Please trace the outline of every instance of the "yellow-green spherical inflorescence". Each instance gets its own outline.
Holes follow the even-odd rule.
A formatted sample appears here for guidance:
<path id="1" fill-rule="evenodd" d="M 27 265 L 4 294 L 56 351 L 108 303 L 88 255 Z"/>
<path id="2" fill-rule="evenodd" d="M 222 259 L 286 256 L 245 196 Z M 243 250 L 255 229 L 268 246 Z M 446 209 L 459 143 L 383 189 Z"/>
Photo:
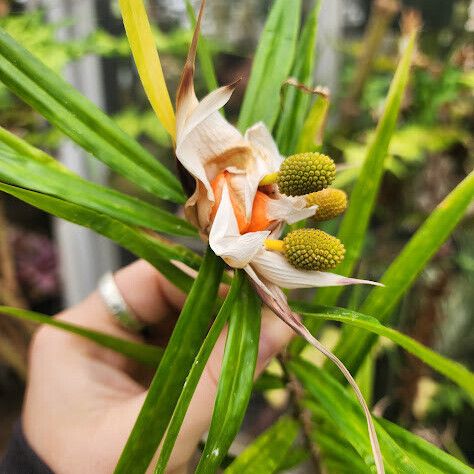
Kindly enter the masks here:
<path id="1" fill-rule="evenodd" d="M 332 219 L 343 213 L 347 207 L 347 196 L 345 192 L 341 190 L 332 188 L 326 188 L 326 189 L 307 195 L 306 200 L 308 207 L 316 205 L 318 206 L 314 216 L 314 219 L 319 222 Z"/>
<path id="2" fill-rule="evenodd" d="M 335 178 L 336 169 L 334 161 L 327 156 L 319 153 L 303 153 L 290 156 L 284 161 L 279 171 L 277 184 L 281 193 L 291 196 L 299 196 L 322 190 L 331 184 Z"/>
<path id="3" fill-rule="evenodd" d="M 300 229 L 287 234 L 283 241 L 285 255 L 289 263 L 296 268 L 304 270 L 316 271 L 326 271 L 334 268 L 343 260 L 345 251 L 344 245 L 337 238 L 317 229 Z"/>

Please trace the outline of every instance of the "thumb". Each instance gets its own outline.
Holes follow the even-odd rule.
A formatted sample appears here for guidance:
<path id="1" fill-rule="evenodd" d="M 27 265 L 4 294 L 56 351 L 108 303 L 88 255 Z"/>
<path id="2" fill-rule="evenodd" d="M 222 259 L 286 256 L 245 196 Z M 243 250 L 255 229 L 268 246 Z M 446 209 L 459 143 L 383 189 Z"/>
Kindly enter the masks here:
<path id="1" fill-rule="evenodd" d="M 227 328 L 220 335 L 198 384 L 174 447 L 168 466 L 170 472 L 178 470 L 188 463 L 195 451 L 197 444 L 208 429 L 211 421 L 219 378 L 221 371 L 227 333 Z M 258 357 L 256 366 L 255 379 L 259 376 L 271 359 L 286 346 L 294 335 L 293 331 L 272 313 L 268 308 L 264 307 L 262 314 L 262 318 Z M 156 465 L 157 455 L 151 465 Z"/>

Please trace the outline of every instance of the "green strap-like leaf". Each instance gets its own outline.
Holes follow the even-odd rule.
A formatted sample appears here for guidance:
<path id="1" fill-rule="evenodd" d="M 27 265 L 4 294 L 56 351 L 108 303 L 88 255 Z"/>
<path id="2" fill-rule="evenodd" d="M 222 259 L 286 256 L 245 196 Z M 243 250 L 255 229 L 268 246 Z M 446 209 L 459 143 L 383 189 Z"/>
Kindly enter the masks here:
<path id="1" fill-rule="evenodd" d="M 173 174 L 135 141 L 121 130 L 110 118 L 63 79 L 47 67 L 8 35 L 4 30 L 0 29 L 0 78 L 10 90 L 20 97 L 83 148 L 115 170 L 138 185 L 162 198 L 182 203 L 184 199 L 180 184 Z"/>
<path id="2" fill-rule="evenodd" d="M 351 310 L 340 308 L 314 305 L 302 303 L 296 303 L 291 306 L 308 319 L 313 318 L 331 321 L 338 321 L 359 328 L 369 331 L 378 335 L 386 337 L 426 363 L 434 370 L 442 374 L 455 383 L 466 390 L 470 395 L 474 397 L 474 374 L 462 365 L 449 359 L 444 357 L 409 337 L 391 328 L 385 327 L 375 318 Z"/>
<path id="3" fill-rule="evenodd" d="M 233 462 L 224 472 L 226 474 L 271 474 L 277 471 L 287 454 L 295 440 L 299 430 L 298 423 L 290 417 L 282 417 L 273 425 L 263 433 L 238 456 Z"/>
<path id="4" fill-rule="evenodd" d="M 94 342 L 102 346 L 124 355 L 139 362 L 156 367 L 159 363 L 163 353 L 163 349 L 151 345 L 133 342 L 119 338 L 100 332 L 55 319 L 38 313 L 21 309 L 8 307 L 4 306 L 0 306 L 0 314 L 4 314 L 16 318 L 40 324 L 44 324 L 78 335 Z"/>
<path id="5" fill-rule="evenodd" d="M 228 294 L 197 356 L 187 379 L 175 408 L 162 445 L 160 455 L 155 470 L 155 474 L 164 473 L 185 416 L 195 390 L 211 353 L 229 317 L 236 300 L 240 296 L 240 292 L 242 283 L 242 278 L 236 277 L 233 280 Z"/>
<path id="6" fill-rule="evenodd" d="M 337 427 L 340 435 L 344 437 L 354 448 L 359 454 L 368 467 L 373 470 L 374 463 L 369 440 L 366 430 L 365 418 L 360 407 L 351 395 L 334 379 L 324 371 L 303 360 L 292 360 L 288 365 L 302 383 L 311 396 L 315 398 Z M 377 432 L 383 457 L 386 472 L 395 474 L 400 472 L 414 474 L 423 474 L 404 450 L 377 424 Z"/>
<path id="7" fill-rule="evenodd" d="M 362 169 L 350 197 L 349 206 L 344 216 L 339 230 L 338 237 L 344 244 L 346 248 L 344 261 L 336 268 L 335 272 L 342 275 L 351 275 L 361 253 L 383 174 L 384 164 L 391 138 L 395 130 L 402 99 L 408 82 L 411 62 L 416 39 L 416 35 L 412 35 L 402 56 L 391 84 L 385 107 L 384 112 L 378 124 L 373 141 L 369 145 Z M 321 304 L 334 305 L 344 287 L 324 288 L 317 292 L 317 302 Z"/>
<path id="8" fill-rule="evenodd" d="M 198 275 L 192 287 L 149 389 L 147 396 L 115 470 L 115 474 L 144 473 L 151 461 L 164 435 L 187 377 L 208 331 L 223 271 L 223 261 L 208 248 Z"/>
<path id="9" fill-rule="evenodd" d="M 116 242 L 136 255 L 146 260 L 154 266 L 169 280 L 176 286 L 186 292 L 190 289 L 193 279 L 170 262 L 170 260 L 181 261 L 193 268 L 198 268 L 200 264 L 200 258 L 185 247 L 175 244 L 165 242 L 144 232 L 90 209 L 46 195 L 0 183 L 0 190 L 18 198 L 25 202 L 65 220 L 90 228 Z"/>
<path id="10" fill-rule="evenodd" d="M 309 94 L 294 87 L 288 86 L 285 92 L 285 98 L 282 105 L 282 110 L 276 131 L 276 139 L 281 153 L 285 155 L 291 154 L 296 152 L 296 147 L 306 115 L 311 98 Z M 297 53 L 291 74 L 298 82 L 307 86 L 311 87 L 313 83 L 313 79 L 315 60 L 315 54 L 318 24 L 318 18 L 321 2 L 317 0 L 315 5 L 307 18 L 296 49 Z"/>
<path id="11" fill-rule="evenodd" d="M 52 195 L 61 199 L 90 208 L 124 222 L 161 232 L 175 235 L 196 236 L 196 230 L 189 223 L 165 210 L 101 185 L 86 180 L 77 175 L 62 170 L 55 166 L 33 160 L 29 157 L 0 148 L 0 180 L 13 185 Z"/>
<path id="12" fill-rule="evenodd" d="M 326 93 L 320 93 L 315 96 L 314 101 L 304 123 L 298 142 L 296 151 L 300 153 L 317 150 L 322 145 L 324 129 L 325 127 L 329 110 L 330 98 Z M 333 185 L 334 188 L 339 186 Z"/>
<path id="13" fill-rule="evenodd" d="M 366 300 L 359 309 L 362 313 L 372 315 L 381 321 L 385 321 L 402 296 L 411 286 L 417 277 L 432 257 L 439 249 L 460 221 L 474 198 L 474 172 L 471 172 L 437 207 L 413 236 L 387 270 L 380 281 L 386 286 L 373 289 Z M 376 336 L 362 334 L 356 330 L 344 330 L 340 343 L 336 346 L 335 353 L 343 360 L 350 370 L 356 372 L 370 349 L 376 341 Z M 337 373 L 332 374 L 337 377 Z"/>
<path id="14" fill-rule="evenodd" d="M 234 278 L 243 279 L 239 297 L 231 312 L 221 374 L 218 386 L 215 406 L 206 444 L 196 471 L 197 474 L 215 472 L 224 458 L 240 428 L 248 403 L 252 389 L 258 350 L 261 317 L 260 314 L 261 302 L 244 273 L 241 269 Z"/>
<path id="15" fill-rule="evenodd" d="M 385 419 L 378 419 L 378 421 L 388 434 L 414 458 L 425 463 L 429 466 L 429 472 L 433 472 L 433 466 L 438 473 L 448 474 L 473 474 L 474 470 L 457 459 L 434 446 L 428 442 L 395 424 Z"/>
<path id="16" fill-rule="evenodd" d="M 276 0 L 272 7 L 263 31 L 253 62 L 252 69 L 241 110 L 238 123 L 240 130 L 244 130 L 259 121 L 263 121 L 271 131 L 278 117 L 280 106 L 280 89 L 283 82 L 287 79 L 293 63 L 301 14 L 301 0 Z"/>

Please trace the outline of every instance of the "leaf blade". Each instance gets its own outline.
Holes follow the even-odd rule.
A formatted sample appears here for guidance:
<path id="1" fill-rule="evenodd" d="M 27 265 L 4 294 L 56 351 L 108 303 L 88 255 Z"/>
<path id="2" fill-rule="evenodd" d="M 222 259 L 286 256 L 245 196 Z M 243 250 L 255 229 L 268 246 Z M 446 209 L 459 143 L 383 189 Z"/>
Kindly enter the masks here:
<path id="1" fill-rule="evenodd" d="M 305 92 L 290 86 L 286 92 L 276 132 L 276 139 L 281 153 L 287 155 L 296 152 L 296 147 L 309 105 L 311 97 Z M 312 87 L 315 62 L 315 53 L 318 25 L 318 18 L 321 5 L 321 1 L 318 0 L 307 17 L 305 24 L 302 30 L 298 44 L 296 49 L 298 53 L 295 59 L 291 74 L 298 82 L 308 87 Z"/>
<path id="2" fill-rule="evenodd" d="M 122 354 L 128 357 L 144 364 L 156 367 L 160 362 L 163 350 L 158 347 L 126 340 L 60 320 L 34 312 L 21 309 L 4 306 L 0 306 L 0 314 L 5 314 L 12 317 L 40 324 L 48 325 L 71 333 L 80 336 L 109 349 Z"/>
<path id="3" fill-rule="evenodd" d="M 282 417 L 274 424 L 251 443 L 232 463 L 224 472 L 226 474 L 257 474 L 261 473 L 272 474 L 278 469 L 296 438 L 298 431 L 298 423 L 294 420 L 288 417 Z"/>
<path id="4" fill-rule="evenodd" d="M 145 472 L 155 453 L 169 423 L 173 410 L 194 360 L 205 337 L 212 314 L 217 293 L 223 271 L 223 261 L 208 248 L 207 252 L 197 277 L 192 287 L 149 389 L 148 394 L 114 472 L 118 474 L 123 474 L 133 472 Z"/>
<path id="5" fill-rule="evenodd" d="M 281 85 L 290 72 L 293 61 L 296 44 L 301 12 L 301 0 L 295 0 L 291 2 L 284 0 L 277 0 L 273 5 L 265 25 L 254 59 L 251 73 L 240 113 L 238 124 L 240 130 L 244 130 L 259 121 L 263 121 L 271 131 L 277 119 L 280 107 L 278 99 Z"/>
<path id="6" fill-rule="evenodd" d="M 47 195 L 0 183 L 0 190 L 49 213 L 79 225 L 90 228 L 118 243 L 139 257 L 143 258 L 153 265 L 168 279 L 176 286 L 187 293 L 191 286 L 193 279 L 173 265 L 171 260 L 181 261 L 194 268 L 198 268 L 200 264 L 200 258 L 187 249 L 177 244 L 168 244 L 141 231 L 93 210 L 52 197 Z"/>
<path id="7" fill-rule="evenodd" d="M 59 129 L 84 149 L 122 175 L 126 177 L 142 188 L 164 199 L 169 199 L 182 204 L 185 199 L 179 182 L 173 174 L 147 151 L 118 127 L 115 122 L 62 78 L 47 67 L 0 28 L 0 78 L 9 89 L 40 113 Z"/>
<path id="8" fill-rule="evenodd" d="M 240 428 L 248 403 L 252 389 L 257 358 L 260 328 L 260 314 L 261 302 L 244 273 L 241 269 L 235 277 L 243 280 L 239 299 L 233 307 L 231 312 L 228 332 L 214 410 L 206 443 L 199 463 L 196 470 L 197 474 L 215 471 L 225 456 L 233 440 Z"/>
<path id="9" fill-rule="evenodd" d="M 382 325 L 377 319 L 358 312 L 342 308 L 322 306 L 315 306 L 302 303 L 296 303 L 291 306 L 308 318 L 316 318 L 328 321 L 337 321 L 372 332 L 380 336 L 384 336 L 402 347 L 410 353 L 422 360 L 434 370 L 440 373 L 461 387 L 474 398 L 474 374 L 461 364 L 444 357 L 411 338 L 391 328 Z"/>
<path id="10" fill-rule="evenodd" d="M 408 290 L 422 270 L 448 237 L 462 218 L 466 210 L 474 198 L 474 171 L 461 181 L 437 207 L 435 211 L 429 216 L 405 246 L 402 251 L 389 267 L 380 280 L 385 286 L 370 292 L 367 298 L 360 308 L 361 313 L 373 315 L 382 322 L 386 320 L 404 293 Z M 359 367 L 365 356 L 376 341 L 376 337 L 361 334 L 355 330 L 345 332 L 344 338 L 336 347 L 335 352 L 341 356 L 351 370 L 356 371 Z"/>

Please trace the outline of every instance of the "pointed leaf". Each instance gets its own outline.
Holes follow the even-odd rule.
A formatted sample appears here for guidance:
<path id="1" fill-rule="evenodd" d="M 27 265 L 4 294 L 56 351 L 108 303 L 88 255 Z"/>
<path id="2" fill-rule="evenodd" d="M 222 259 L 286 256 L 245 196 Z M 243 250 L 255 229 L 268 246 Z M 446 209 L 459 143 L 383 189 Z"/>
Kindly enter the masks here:
<path id="1" fill-rule="evenodd" d="M 180 184 L 174 175 L 147 151 L 118 127 L 115 122 L 62 78 L 47 67 L 0 28 L 0 79 L 10 90 L 21 98 L 84 149 L 122 175 L 144 189 L 162 198 L 181 203 L 185 200 Z"/>
<path id="2" fill-rule="evenodd" d="M 190 289 L 193 280 L 169 261 L 173 260 L 181 261 L 194 268 L 199 268 L 200 258 L 185 247 L 175 244 L 167 243 L 140 230 L 127 225 L 108 216 L 84 207 L 61 200 L 47 195 L 0 183 L 0 190 L 18 198 L 25 202 L 56 216 L 91 229 L 113 240 L 139 257 L 143 258 L 154 266 L 169 280 L 176 286 L 186 292 Z"/>
<path id="3" fill-rule="evenodd" d="M 282 109 L 277 128 L 276 137 L 280 152 L 285 155 L 291 154 L 296 152 L 296 145 L 301 132 L 310 101 L 311 97 L 308 93 L 297 88 L 291 86 L 286 89 Z M 297 53 L 291 73 L 291 77 L 295 78 L 300 83 L 311 88 L 313 82 L 318 24 L 318 19 L 321 3 L 321 1 L 317 0 L 306 20 L 296 49 Z"/>
<path id="4" fill-rule="evenodd" d="M 162 445 L 160 455 L 155 470 L 155 474 L 160 474 L 165 472 L 170 457 L 185 416 L 193 395 L 204 369 L 218 338 L 224 327 L 229 317 L 236 300 L 240 295 L 242 280 L 241 278 L 233 278 L 231 287 L 223 305 L 220 310 L 195 360 L 184 386 L 175 408 Z"/>
<path id="5" fill-rule="evenodd" d="M 438 473 L 448 474 L 473 474 L 474 470 L 457 459 L 449 455 L 423 439 L 417 436 L 395 424 L 385 419 L 378 419 L 379 423 L 394 440 L 400 445 L 413 457 L 428 464 L 429 472 L 433 472 L 433 466 Z"/>
<path id="6" fill-rule="evenodd" d="M 405 89 L 408 83 L 410 69 L 416 38 L 414 33 L 407 44 L 392 81 L 383 114 L 378 124 L 373 140 L 369 146 L 360 174 L 349 199 L 349 206 L 344 216 L 339 230 L 338 237 L 344 244 L 346 248 L 345 260 L 337 267 L 336 272 L 341 275 L 350 276 L 357 262 L 362 250 L 367 230 L 376 200 L 384 169 L 384 164 L 391 138 L 394 133 L 401 104 Z M 334 305 L 342 291 L 343 287 L 323 288 L 317 295 L 317 302 L 321 304 Z"/>
<path id="7" fill-rule="evenodd" d="M 340 433 L 355 449 L 369 468 L 374 470 L 374 463 L 369 440 L 366 433 L 365 418 L 357 402 L 339 383 L 323 370 L 303 360 L 293 360 L 289 363 L 289 367 L 301 381 L 308 392 L 322 407 L 337 427 Z M 377 423 L 376 428 L 382 451 L 385 466 L 387 473 L 402 473 L 422 474 L 407 454 L 391 438 Z"/>
<path id="8" fill-rule="evenodd" d="M 258 474 L 262 473 L 269 474 L 276 472 L 283 461 L 295 440 L 299 430 L 298 423 L 294 420 L 288 417 L 282 417 L 273 425 L 263 433 L 242 452 L 224 472 L 226 474 Z"/>
<path id="9" fill-rule="evenodd" d="M 291 69 L 294 57 L 301 14 L 301 0 L 294 0 L 290 2 L 286 0 L 276 0 L 272 7 L 263 31 L 260 40 L 254 59 L 251 73 L 240 113 L 238 125 L 242 131 L 259 121 L 263 121 L 271 131 L 277 119 L 280 108 L 279 94 L 281 86 L 288 76 Z"/>
<path id="10" fill-rule="evenodd" d="M 227 452 L 239 430 L 242 423 L 252 390 L 254 373 L 257 359 L 261 317 L 260 312 L 261 302 L 244 273 L 241 269 L 234 278 L 243 279 L 241 291 L 238 299 L 231 312 L 229 326 L 221 372 L 213 415 L 206 443 L 200 461 L 196 470 L 197 474 L 216 471 Z"/>
<path id="11" fill-rule="evenodd" d="M 112 350 L 144 364 L 156 367 L 159 363 L 163 353 L 163 349 L 151 345 L 133 342 L 119 338 L 100 332 L 55 319 L 38 313 L 21 309 L 8 307 L 4 306 L 0 306 L 0 314 L 4 314 L 16 318 L 40 324 L 44 324 L 81 336 L 102 346 Z"/>
<path id="12" fill-rule="evenodd" d="M 101 185 L 86 180 L 68 171 L 64 171 L 56 165 L 34 161 L 29 157 L 0 148 L 0 180 L 6 183 L 48 194 L 97 211 L 129 224 L 136 225 L 160 232 L 175 235 L 196 236 L 195 228 L 182 219 L 166 211 L 134 197 L 129 196 Z"/>
<path id="13" fill-rule="evenodd" d="M 359 310 L 363 313 L 372 315 L 381 321 L 386 321 L 388 317 L 405 292 L 409 289 L 425 266 L 442 245 L 460 221 L 474 198 L 474 172 L 471 172 L 437 207 L 413 236 L 390 266 L 380 280 L 386 286 L 372 290 Z M 335 350 L 346 363 L 351 370 L 356 371 L 376 340 L 376 337 L 363 334 L 355 330 L 343 331 L 343 337 Z"/>
<path id="14" fill-rule="evenodd" d="M 223 271 L 223 261 L 208 248 L 207 252 L 197 277 L 189 294 L 150 387 L 145 401 L 115 470 L 116 474 L 128 474 L 132 472 L 140 473 L 145 472 L 153 457 L 164 435 L 185 382 L 207 333 Z"/>
<path id="15" fill-rule="evenodd" d="M 141 81 L 150 102 L 158 118 L 171 137 L 175 140 L 176 136 L 176 124 L 174 111 L 164 77 L 159 56 L 156 47 L 156 43 L 153 35 L 144 4 L 142 0 L 119 0 L 122 17 L 128 39 Z"/>
<path id="16" fill-rule="evenodd" d="M 315 305 L 303 303 L 296 303 L 291 306 L 308 319 L 315 318 L 328 321 L 337 321 L 372 332 L 378 335 L 386 337 L 426 363 L 434 370 L 442 374 L 455 383 L 466 390 L 470 395 L 474 397 L 474 374 L 460 364 L 456 362 L 444 357 L 411 338 L 391 328 L 385 327 L 375 318 L 351 310 L 340 308 Z"/>

